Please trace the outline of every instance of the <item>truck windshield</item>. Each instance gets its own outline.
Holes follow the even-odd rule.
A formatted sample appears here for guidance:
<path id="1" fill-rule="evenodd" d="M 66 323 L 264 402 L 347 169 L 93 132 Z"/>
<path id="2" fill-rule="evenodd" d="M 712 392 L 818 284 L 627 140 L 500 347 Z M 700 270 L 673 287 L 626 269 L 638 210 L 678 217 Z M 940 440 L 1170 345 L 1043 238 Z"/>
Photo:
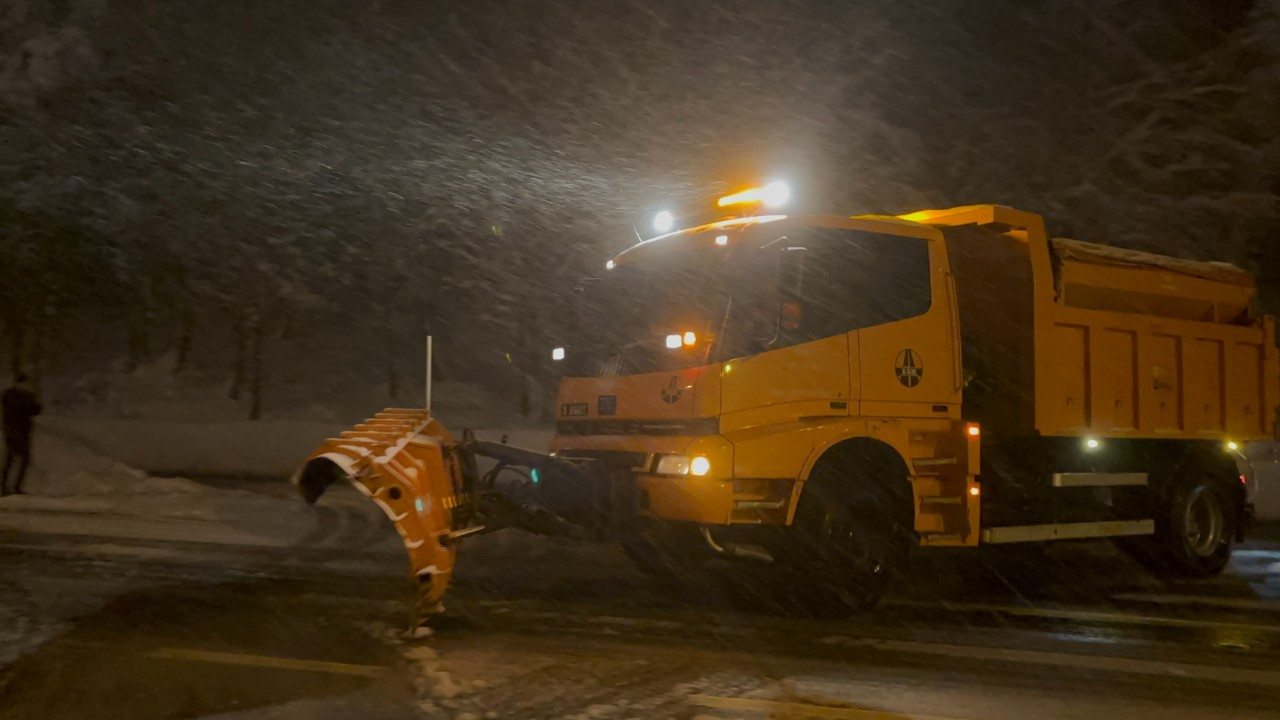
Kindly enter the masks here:
<path id="1" fill-rule="evenodd" d="M 697 248 L 633 265 L 625 265 L 613 270 L 584 290 L 578 309 L 574 341 L 568 357 L 568 374 L 575 376 L 591 376 L 633 374 L 677 369 L 705 364 L 712 346 L 710 340 L 723 324 L 733 281 L 733 265 L 725 262 L 724 250 Z M 679 348 L 668 347 L 667 337 L 680 335 Z"/>
<path id="2" fill-rule="evenodd" d="M 846 229 L 778 223 L 752 229 L 735 246 L 692 248 L 610 271 L 586 291 L 578 306 L 573 347 L 569 353 L 568 374 L 578 376 L 621 375 L 672 370 L 774 350 L 923 314 L 931 305 L 928 246 L 926 240 Z M 679 335 L 675 348 L 667 346 L 668 337 Z"/>

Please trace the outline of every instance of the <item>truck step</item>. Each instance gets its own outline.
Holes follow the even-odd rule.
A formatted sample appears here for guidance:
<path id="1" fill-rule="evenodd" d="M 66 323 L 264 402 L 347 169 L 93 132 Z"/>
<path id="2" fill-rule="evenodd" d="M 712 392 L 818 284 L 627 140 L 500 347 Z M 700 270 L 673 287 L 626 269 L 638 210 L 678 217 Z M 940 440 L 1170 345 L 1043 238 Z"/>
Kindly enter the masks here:
<path id="1" fill-rule="evenodd" d="M 1150 519 L 1129 520 L 992 527 L 984 529 L 981 536 L 982 542 L 989 544 L 996 544 L 1053 540 L 1145 535 L 1153 535 L 1155 527 L 1154 521 Z"/>
<path id="2" fill-rule="evenodd" d="M 920 498 L 923 505 L 959 505 L 963 504 L 964 498 L 957 496 L 928 496 Z"/>
<path id="3" fill-rule="evenodd" d="M 926 533 L 921 535 L 921 544 L 926 546 L 935 545 L 964 545 L 964 538 L 961 534 L 938 533 Z"/>
<path id="4" fill-rule="evenodd" d="M 953 457 L 924 457 L 912 459 L 912 464 L 917 467 L 925 467 L 954 466 L 957 462 L 957 458 Z"/>

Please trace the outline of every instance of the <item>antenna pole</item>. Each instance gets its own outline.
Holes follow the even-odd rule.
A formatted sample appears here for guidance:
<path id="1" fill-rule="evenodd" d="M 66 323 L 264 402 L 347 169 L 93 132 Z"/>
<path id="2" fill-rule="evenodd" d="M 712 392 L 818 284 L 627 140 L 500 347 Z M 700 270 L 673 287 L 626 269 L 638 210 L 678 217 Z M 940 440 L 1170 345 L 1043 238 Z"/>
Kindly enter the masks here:
<path id="1" fill-rule="evenodd" d="M 433 349 L 433 338 L 430 334 L 426 336 L 425 353 L 425 409 L 429 416 L 431 412 L 432 406 L 432 371 Z"/>

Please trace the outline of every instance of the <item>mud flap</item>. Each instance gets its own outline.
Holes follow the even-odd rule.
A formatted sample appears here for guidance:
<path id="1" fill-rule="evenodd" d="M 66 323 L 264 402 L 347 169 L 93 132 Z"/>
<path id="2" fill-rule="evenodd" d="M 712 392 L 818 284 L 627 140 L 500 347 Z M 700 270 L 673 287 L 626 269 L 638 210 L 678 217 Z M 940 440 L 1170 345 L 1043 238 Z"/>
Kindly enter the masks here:
<path id="1" fill-rule="evenodd" d="M 447 540 L 454 527 L 454 513 L 462 497 L 464 479 L 455 439 L 446 429 L 422 410 L 392 408 L 381 412 L 336 438 L 331 438 L 310 455 L 291 480 L 301 495 L 313 504 L 332 483 L 346 478 L 383 509 L 404 541 L 416 590 L 415 614 L 418 623 L 443 610 L 441 602 L 451 577 L 456 551 Z"/>

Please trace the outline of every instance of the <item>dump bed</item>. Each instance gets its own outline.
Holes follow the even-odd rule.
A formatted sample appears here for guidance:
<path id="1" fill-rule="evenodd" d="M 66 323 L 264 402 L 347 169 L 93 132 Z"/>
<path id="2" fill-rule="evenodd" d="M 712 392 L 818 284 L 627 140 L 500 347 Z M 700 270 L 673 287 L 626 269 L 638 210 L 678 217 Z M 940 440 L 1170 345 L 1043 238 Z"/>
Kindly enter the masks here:
<path id="1" fill-rule="evenodd" d="M 946 237 L 959 307 L 967 383 L 964 392 L 965 413 L 1005 435 L 1086 435 L 1159 438 L 1255 440 L 1274 436 L 1280 377 L 1273 318 L 1253 313 L 1255 286 L 1247 272 L 1225 264 L 1197 262 L 1072 240 L 1048 240 L 1039 215 L 997 206 L 975 206 L 914 214 L 906 218 L 941 226 Z"/>
<path id="2" fill-rule="evenodd" d="M 1050 372 L 1046 396 L 1039 400 L 1039 429 L 1048 435 L 1089 431 L 1112 435 L 1209 437 L 1245 440 L 1269 437 L 1273 433 L 1277 375 L 1273 319 L 1251 315 L 1255 291 L 1250 275 L 1229 265 L 1194 262 L 1066 240 L 1055 240 L 1049 245 L 1057 271 L 1056 296 L 1047 320 L 1052 323 L 1048 346 L 1042 349 Z"/>

